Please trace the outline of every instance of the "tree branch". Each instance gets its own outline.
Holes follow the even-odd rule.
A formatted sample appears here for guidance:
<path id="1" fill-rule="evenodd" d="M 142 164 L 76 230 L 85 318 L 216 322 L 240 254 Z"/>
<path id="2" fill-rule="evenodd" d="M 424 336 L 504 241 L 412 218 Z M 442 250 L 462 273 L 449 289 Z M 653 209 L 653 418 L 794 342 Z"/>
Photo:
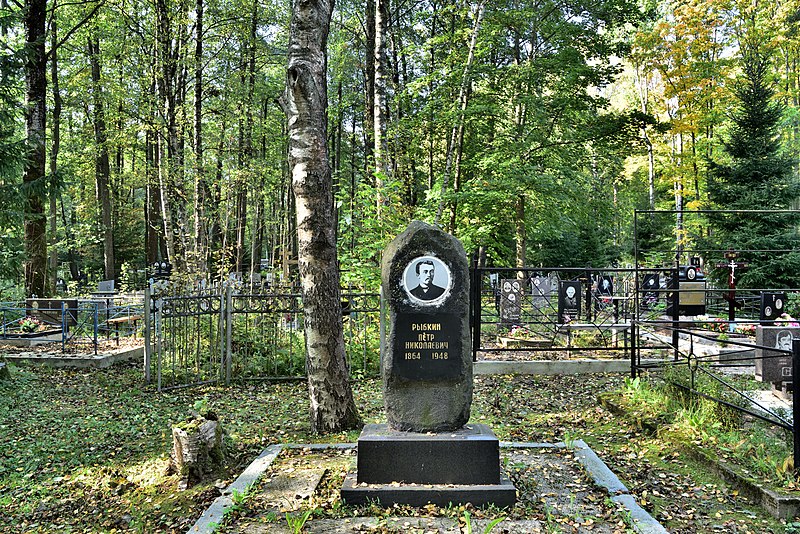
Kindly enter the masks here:
<path id="1" fill-rule="evenodd" d="M 50 60 L 54 52 L 70 38 L 75 31 L 76 31 L 91 19 L 105 3 L 105 0 L 101 0 L 83 19 L 67 32 L 63 38 L 57 43 L 52 46 L 45 56 L 46 60 Z"/>

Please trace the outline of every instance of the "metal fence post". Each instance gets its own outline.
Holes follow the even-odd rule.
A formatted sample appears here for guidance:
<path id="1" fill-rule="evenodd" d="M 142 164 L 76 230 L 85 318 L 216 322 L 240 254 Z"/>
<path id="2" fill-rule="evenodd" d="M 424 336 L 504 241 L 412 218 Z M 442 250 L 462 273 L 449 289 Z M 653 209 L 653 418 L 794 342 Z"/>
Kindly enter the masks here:
<path id="1" fill-rule="evenodd" d="M 225 300 L 226 348 L 224 362 L 224 378 L 226 386 L 230 385 L 232 362 L 232 331 L 233 327 L 232 320 L 233 311 L 232 306 L 232 286 L 228 285 L 225 290 Z"/>
<path id="2" fill-rule="evenodd" d="M 678 361 L 680 357 L 679 345 L 680 337 L 679 329 L 680 325 L 680 286 L 679 277 L 680 269 L 677 258 L 676 261 L 676 265 L 672 277 L 671 284 L 673 287 L 673 292 L 672 329 L 672 341 L 674 349 L 674 361 Z"/>
<path id="3" fill-rule="evenodd" d="M 163 366 L 162 361 L 163 354 L 162 345 L 162 317 L 163 299 L 160 298 L 156 300 L 155 319 L 155 333 L 157 362 L 157 391 L 162 393 L 162 370 Z M 161 299 L 161 303 L 157 302 Z"/>
<path id="4" fill-rule="evenodd" d="M 66 317 L 66 302 L 62 301 L 61 304 L 61 320 L 62 342 L 62 352 L 66 352 L 65 348 L 67 335 L 66 324 L 67 326 Z"/>
<path id="5" fill-rule="evenodd" d="M 150 364 L 152 355 L 151 352 L 151 323 L 152 319 L 151 314 L 151 295 L 150 288 L 146 287 L 144 294 L 144 300 L 143 304 L 144 308 L 144 363 L 145 383 L 149 385 L 151 381 Z"/>
<path id="6" fill-rule="evenodd" d="M 94 304 L 94 336 L 93 340 L 94 344 L 94 354 L 97 355 L 98 351 L 98 341 L 99 319 L 98 315 L 99 313 L 99 305 L 96 301 Z"/>
<path id="7" fill-rule="evenodd" d="M 793 452 L 794 468 L 796 473 L 800 473 L 800 424 L 798 420 L 800 417 L 800 339 L 794 338 L 792 344 L 792 388 L 793 386 L 792 403 L 793 417 L 792 422 L 793 444 Z"/>
<path id="8" fill-rule="evenodd" d="M 638 326 L 634 320 L 631 327 L 630 342 L 630 375 L 633 380 L 637 377 L 637 340 Z"/>
<path id="9" fill-rule="evenodd" d="M 473 324 L 472 355 L 473 362 L 477 361 L 477 354 L 480 348 L 480 343 L 482 312 L 481 306 L 482 304 L 482 271 L 476 266 L 472 269 L 473 275 L 473 316 L 472 320 Z"/>

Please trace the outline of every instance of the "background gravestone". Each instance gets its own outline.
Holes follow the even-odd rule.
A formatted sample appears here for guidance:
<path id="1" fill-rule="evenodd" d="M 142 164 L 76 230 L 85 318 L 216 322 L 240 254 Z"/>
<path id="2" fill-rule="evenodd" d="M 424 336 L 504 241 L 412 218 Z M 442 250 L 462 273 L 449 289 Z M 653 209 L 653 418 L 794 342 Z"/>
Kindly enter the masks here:
<path id="1" fill-rule="evenodd" d="M 388 333 L 382 347 L 381 364 L 383 380 L 385 409 L 390 427 L 396 430 L 419 432 L 435 432 L 459 429 L 468 422 L 472 397 L 472 367 L 469 322 L 469 275 L 467 258 L 462 245 L 456 238 L 426 223 L 414 220 L 407 229 L 388 245 L 382 261 L 382 292 L 388 307 Z"/>
<path id="2" fill-rule="evenodd" d="M 786 311 L 785 306 L 788 301 L 788 296 L 786 292 L 762 292 L 760 299 L 760 320 L 762 325 L 767 326 L 774 325 L 776 320 Z"/>
<path id="3" fill-rule="evenodd" d="M 559 288 L 558 313 L 558 324 L 565 324 L 576 321 L 579 318 L 581 306 L 581 285 L 580 281 L 561 281 Z"/>
<path id="4" fill-rule="evenodd" d="M 550 305 L 551 285 L 551 278 L 544 276 L 535 276 L 531 279 L 532 297 L 532 304 L 535 312 L 543 313 Z"/>
<path id="5" fill-rule="evenodd" d="M 502 279 L 501 284 L 500 315 L 502 323 L 508 325 L 515 324 L 519 324 L 521 317 L 522 300 L 524 291 L 521 285 L 521 281 L 516 279 Z"/>
<path id="6" fill-rule="evenodd" d="M 792 355 L 772 350 L 768 350 L 760 347 L 773 347 L 780 350 L 792 351 L 792 337 L 800 337 L 800 327 L 779 326 L 767 327 L 759 325 L 756 329 L 756 345 L 755 374 L 757 381 L 776 383 L 792 381 Z"/>

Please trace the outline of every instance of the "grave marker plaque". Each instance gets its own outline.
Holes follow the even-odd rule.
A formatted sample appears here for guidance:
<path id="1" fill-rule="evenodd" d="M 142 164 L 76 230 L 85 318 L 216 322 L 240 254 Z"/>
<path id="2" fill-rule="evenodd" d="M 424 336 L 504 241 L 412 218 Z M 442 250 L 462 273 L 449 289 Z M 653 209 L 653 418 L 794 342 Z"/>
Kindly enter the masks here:
<path id="1" fill-rule="evenodd" d="M 110 293 L 115 292 L 115 280 L 103 280 L 98 282 L 98 286 L 97 293 Z"/>
<path id="2" fill-rule="evenodd" d="M 775 320 L 785 313 L 785 305 L 788 301 L 788 297 L 786 292 L 762 292 L 760 302 L 760 320 L 763 325 L 773 325 Z"/>
<path id="3" fill-rule="evenodd" d="M 643 292 L 642 299 L 644 303 L 653 304 L 657 303 L 659 299 L 659 295 L 658 291 L 660 288 L 660 273 L 646 273 L 643 278 L 640 289 Z"/>
<path id="4" fill-rule="evenodd" d="M 552 290 L 551 282 L 549 277 L 537 275 L 531 278 L 532 296 L 532 303 L 534 310 L 541 312 L 543 310 L 549 305 L 549 301 Z"/>
<path id="5" fill-rule="evenodd" d="M 755 376 L 758 381 L 776 383 L 792 381 L 792 355 L 772 350 L 756 348 Z M 756 329 L 756 346 L 761 347 L 771 347 L 784 351 L 792 351 L 792 337 L 800 337 L 800 327 L 776 326 L 765 327 L 759 325 Z"/>

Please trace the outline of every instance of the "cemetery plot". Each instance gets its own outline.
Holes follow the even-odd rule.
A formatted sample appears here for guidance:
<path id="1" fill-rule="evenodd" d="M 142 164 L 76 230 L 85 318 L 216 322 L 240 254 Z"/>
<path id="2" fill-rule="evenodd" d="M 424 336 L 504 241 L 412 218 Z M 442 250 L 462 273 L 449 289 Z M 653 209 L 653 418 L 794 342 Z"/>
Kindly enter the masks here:
<path id="1" fill-rule="evenodd" d="M 469 520 L 473 529 L 485 528 L 494 516 L 504 517 L 496 528 L 506 532 L 547 532 L 556 527 L 578 533 L 622 533 L 627 531 L 624 515 L 604 490 L 596 486 L 570 451 L 550 448 L 518 449 L 503 449 L 502 461 L 519 490 L 519 504 L 500 513 L 472 508 L 455 508 L 456 518 L 448 508 L 429 505 L 421 508 L 404 506 L 392 506 L 389 517 L 376 505 L 343 507 L 338 495 L 338 490 L 349 466 L 355 462 L 355 450 L 313 450 L 309 448 L 283 449 L 242 505 L 223 525 L 222 532 L 280 532 L 288 526 L 285 517 L 304 518 L 306 510 L 317 510 L 304 524 L 305 532 L 359 532 L 363 529 L 386 531 L 410 531 L 460 532 L 466 521 L 465 511 L 470 509 Z"/>
<path id="2" fill-rule="evenodd" d="M 633 315 L 634 296 L 633 285 L 635 272 L 631 269 L 512 269 L 485 268 L 475 270 L 473 278 L 473 338 L 475 355 L 481 359 L 563 359 L 590 351 L 593 357 L 625 358 L 630 336 L 630 320 Z"/>

